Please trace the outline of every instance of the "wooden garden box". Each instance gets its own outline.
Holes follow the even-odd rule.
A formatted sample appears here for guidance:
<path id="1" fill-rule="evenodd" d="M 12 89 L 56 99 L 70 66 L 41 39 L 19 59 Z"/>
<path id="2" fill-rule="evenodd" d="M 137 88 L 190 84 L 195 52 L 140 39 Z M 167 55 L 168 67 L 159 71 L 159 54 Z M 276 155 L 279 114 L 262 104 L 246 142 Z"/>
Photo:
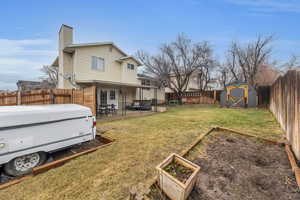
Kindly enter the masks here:
<path id="1" fill-rule="evenodd" d="M 173 153 L 160 164 L 156 167 L 156 168 L 158 172 L 158 182 L 159 186 L 168 197 L 173 200 L 183 200 L 187 199 L 195 184 L 197 179 L 198 172 L 200 171 L 200 167 L 197 165 L 193 163 L 174 153 Z M 185 183 L 180 182 L 179 180 L 174 177 L 164 170 L 164 166 L 165 167 L 173 161 L 174 158 L 178 163 L 179 163 L 184 166 L 193 170 L 192 174 Z"/>

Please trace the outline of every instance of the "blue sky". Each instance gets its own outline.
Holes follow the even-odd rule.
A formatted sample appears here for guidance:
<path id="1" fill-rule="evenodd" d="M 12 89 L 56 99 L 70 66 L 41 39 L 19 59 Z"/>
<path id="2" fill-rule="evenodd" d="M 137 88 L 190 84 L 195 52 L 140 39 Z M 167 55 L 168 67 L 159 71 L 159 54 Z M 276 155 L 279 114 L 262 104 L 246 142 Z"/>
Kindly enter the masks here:
<path id="1" fill-rule="evenodd" d="M 300 28 L 299 24 L 300 16 L 300 0 L 294 0 L 177 0 L 154 0 L 150 1 L 134 0 L 112 1 L 98 0 L 87 0 L 83 1 L 77 0 L 50 0 L 38 1 L 28 0 L 24 1 L 16 0 L 2 0 L 0 10 L 0 89 L 16 89 L 16 81 L 20 79 L 27 80 L 38 80 L 41 74 L 39 70 L 42 65 L 50 64 L 57 54 L 57 34 L 61 24 L 66 24 L 74 27 L 75 33 L 74 39 L 76 43 L 91 42 L 112 41 L 129 54 L 133 54 L 141 48 L 154 54 L 160 44 L 174 40 L 178 33 L 184 33 L 196 42 L 204 40 L 210 41 L 214 48 L 216 56 L 222 60 L 225 51 L 232 40 L 239 40 L 245 42 L 252 40 L 259 34 L 275 34 L 276 40 L 273 44 L 274 50 L 274 58 L 281 61 L 287 60 L 291 54 L 300 55 Z"/>

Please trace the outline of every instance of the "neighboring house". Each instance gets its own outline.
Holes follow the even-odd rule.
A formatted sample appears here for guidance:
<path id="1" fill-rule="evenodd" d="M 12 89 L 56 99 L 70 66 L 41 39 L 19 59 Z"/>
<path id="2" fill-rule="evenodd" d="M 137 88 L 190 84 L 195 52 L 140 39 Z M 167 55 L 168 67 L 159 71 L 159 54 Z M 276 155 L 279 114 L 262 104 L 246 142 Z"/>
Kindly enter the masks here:
<path id="1" fill-rule="evenodd" d="M 258 87 L 270 86 L 276 81 L 278 77 L 284 74 L 284 73 L 280 71 L 275 68 L 268 65 L 261 65 L 263 66 L 259 67 L 258 71 L 255 77 L 255 81 Z"/>
<path id="2" fill-rule="evenodd" d="M 137 68 L 142 64 L 133 57 L 128 55 L 113 43 L 109 42 L 74 44 L 73 41 L 73 28 L 66 25 L 62 25 L 59 32 L 59 55 L 51 65 L 59 67 L 59 73 L 58 88 L 68 89 L 73 88 L 82 88 L 93 85 L 97 86 L 97 105 L 108 104 L 114 104 L 117 108 L 132 103 L 136 98 L 136 92 L 138 88 L 149 88 L 145 85 L 141 85 L 140 81 L 137 77 Z"/>
<path id="3" fill-rule="evenodd" d="M 258 71 L 255 77 L 256 87 L 258 98 L 258 105 L 268 105 L 270 100 L 270 89 L 272 85 L 277 79 L 280 76 L 284 74 L 284 73 L 280 71 L 275 68 L 268 65 L 262 65 L 258 70 Z"/>
<path id="4" fill-rule="evenodd" d="M 198 91 L 200 90 L 199 83 L 199 73 L 195 72 L 190 76 L 189 82 L 187 86 L 187 92 Z M 219 90 L 223 90 L 223 86 L 219 83 L 219 81 L 215 79 L 212 79 L 208 82 L 206 90 L 208 91 Z M 168 93 L 172 93 L 172 90 L 168 89 L 170 88 L 165 88 L 165 92 Z M 172 77 L 176 83 L 175 78 L 174 76 L 174 78 Z"/>
<path id="5" fill-rule="evenodd" d="M 222 83 L 221 85 L 218 79 L 212 79 L 208 82 L 207 86 L 207 90 L 212 91 L 216 90 L 220 91 L 224 89 L 223 88 Z"/>
<path id="6" fill-rule="evenodd" d="M 147 86 L 149 88 L 141 88 L 137 89 L 136 98 L 136 99 L 143 100 L 148 100 L 157 99 L 158 103 L 164 103 L 165 101 L 165 89 L 161 87 L 159 87 L 159 85 L 155 79 L 151 77 L 142 74 L 138 74 L 138 78 L 143 86 Z"/>
<path id="7" fill-rule="evenodd" d="M 16 83 L 19 91 L 31 90 L 35 90 L 50 89 L 54 89 L 55 87 L 55 85 L 53 85 L 46 81 L 30 81 L 20 80 Z"/>

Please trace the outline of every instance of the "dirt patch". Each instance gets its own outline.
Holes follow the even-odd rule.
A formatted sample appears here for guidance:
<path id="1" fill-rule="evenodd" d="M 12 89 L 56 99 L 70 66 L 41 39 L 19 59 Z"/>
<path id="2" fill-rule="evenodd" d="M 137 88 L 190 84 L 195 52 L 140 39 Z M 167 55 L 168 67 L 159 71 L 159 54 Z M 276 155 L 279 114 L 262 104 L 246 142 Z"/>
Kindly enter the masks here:
<path id="1" fill-rule="evenodd" d="M 279 146 L 264 142 L 251 138 L 227 133 L 213 132 L 201 143 L 201 148 L 204 152 L 197 158 L 191 160 L 201 167 L 196 184 L 188 200 L 275 200 L 292 200 L 300 199 L 300 192 L 286 154 L 284 148 Z M 168 198 L 160 192 L 156 184 L 151 187 L 150 198 L 156 200 L 160 199 L 167 200 Z"/>
<path id="2" fill-rule="evenodd" d="M 101 138 L 100 136 L 96 136 L 98 137 L 94 140 L 90 141 L 75 145 L 69 148 L 56 152 L 52 153 L 51 155 L 50 162 L 53 161 L 58 160 L 65 157 L 70 156 L 74 154 L 78 153 L 94 148 L 105 144 L 105 143 Z"/>
<path id="3" fill-rule="evenodd" d="M 193 170 L 184 166 L 173 160 L 172 162 L 162 169 L 167 172 L 180 181 L 180 182 L 185 183 L 192 174 L 193 172 Z"/>
<path id="4" fill-rule="evenodd" d="M 272 200 L 277 199 L 279 200 L 300 199 L 300 192 L 297 185 L 286 154 L 283 147 L 259 141 L 242 136 L 238 136 L 225 133 L 213 133 L 205 145 L 206 155 L 195 159 L 193 162 L 201 167 L 196 186 L 189 198 L 191 200 L 213 200 L 217 199 L 230 200 Z"/>

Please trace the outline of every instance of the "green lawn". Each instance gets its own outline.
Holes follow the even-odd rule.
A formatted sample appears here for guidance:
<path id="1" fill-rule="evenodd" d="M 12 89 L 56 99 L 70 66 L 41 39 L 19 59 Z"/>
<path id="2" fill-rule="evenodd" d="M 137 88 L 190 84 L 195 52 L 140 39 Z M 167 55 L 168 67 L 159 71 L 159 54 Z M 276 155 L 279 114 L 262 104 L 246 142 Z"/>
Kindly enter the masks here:
<path id="1" fill-rule="evenodd" d="M 247 132 L 269 138 L 276 139 L 280 139 L 283 137 L 281 129 L 275 119 L 268 110 L 252 109 L 221 109 L 217 107 L 193 105 L 192 106 L 174 107 L 167 112 L 158 114 L 110 122 L 106 122 L 98 123 L 98 128 L 107 129 L 106 135 L 117 140 L 114 144 L 98 151 L 75 159 L 62 166 L 39 175 L 33 178 L 28 179 L 21 183 L 0 191 L 0 199 L 6 200 L 19 199 L 55 199 L 59 200 L 66 199 L 81 199 L 88 200 L 92 199 L 115 200 L 122 200 L 126 199 L 130 188 L 140 183 L 149 183 L 151 179 L 155 176 L 155 166 L 171 153 L 174 152 L 179 153 L 187 147 L 201 134 L 207 131 L 213 126 L 222 126 Z"/>

